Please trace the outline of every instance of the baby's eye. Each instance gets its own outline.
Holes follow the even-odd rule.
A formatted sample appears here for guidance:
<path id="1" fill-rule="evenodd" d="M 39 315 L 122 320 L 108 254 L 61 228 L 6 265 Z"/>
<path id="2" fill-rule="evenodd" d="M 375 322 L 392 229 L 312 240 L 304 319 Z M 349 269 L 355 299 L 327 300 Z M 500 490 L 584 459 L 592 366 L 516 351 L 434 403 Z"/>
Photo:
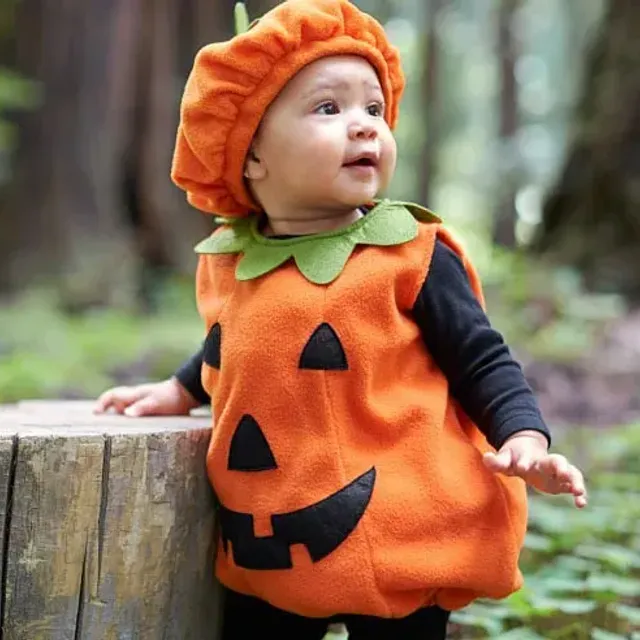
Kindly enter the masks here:
<path id="1" fill-rule="evenodd" d="M 328 101 L 319 105 L 315 110 L 315 112 L 324 115 L 334 115 L 339 113 L 339 109 L 336 103 L 332 101 Z"/>
<path id="2" fill-rule="evenodd" d="M 384 105 L 381 103 L 374 103 L 367 106 L 367 111 L 369 115 L 376 117 L 382 117 L 384 113 Z"/>

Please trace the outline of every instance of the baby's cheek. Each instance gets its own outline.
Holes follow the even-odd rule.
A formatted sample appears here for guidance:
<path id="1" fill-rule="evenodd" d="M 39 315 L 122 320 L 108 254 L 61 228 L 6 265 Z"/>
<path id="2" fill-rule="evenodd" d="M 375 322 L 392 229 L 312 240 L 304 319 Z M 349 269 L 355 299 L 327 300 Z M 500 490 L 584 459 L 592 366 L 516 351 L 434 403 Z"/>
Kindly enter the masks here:
<path id="1" fill-rule="evenodd" d="M 343 153 L 336 150 L 334 146 L 318 143 L 313 143 L 305 146 L 304 154 L 297 154 L 297 158 L 292 163 L 292 171 L 296 172 L 301 179 L 308 183 L 325 182 L 329 179 L 334 179 L 343 162 Z"/>
<path id="2" fill-rule="evenodd" d="M 387 134 L 381 137 L 381 145 L 382 153 L 384 157 L 386 162 L 388 162 L 392 171 L 395 167 L 397 155 L 397 146 L 396 142 L 394 138 L 389 131 Z"/>
<path id="3" fill-rule="evenodd" d="M 396 151 L 395 144 L 388 146 L 383 146 L 381 157 L 381 179 L 385 186 L 389 183 L 395 170 L 396 162 Z"/>

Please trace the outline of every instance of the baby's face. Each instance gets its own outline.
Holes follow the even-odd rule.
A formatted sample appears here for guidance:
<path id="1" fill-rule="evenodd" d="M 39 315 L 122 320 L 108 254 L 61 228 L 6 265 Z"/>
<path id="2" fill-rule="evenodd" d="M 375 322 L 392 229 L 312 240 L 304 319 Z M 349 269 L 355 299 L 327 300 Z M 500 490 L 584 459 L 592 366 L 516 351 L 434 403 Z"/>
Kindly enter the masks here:
<path id="1" fill-rule="evenodd" d="M 248 160 L 247 174 L 258 197 L 268 212 L 284 209 L 288 211 L 330 211 L 357 207 L 367 203 L 387 187 L 392 177 L 396 161 L 396 144 L 384 117 L 384 98 L 376 72 L 365 59 L 353 56 L 334 56 L 321 59 L 307 66 L 292 79 L 267 110 L 252 147 L 256 160 Z"/>

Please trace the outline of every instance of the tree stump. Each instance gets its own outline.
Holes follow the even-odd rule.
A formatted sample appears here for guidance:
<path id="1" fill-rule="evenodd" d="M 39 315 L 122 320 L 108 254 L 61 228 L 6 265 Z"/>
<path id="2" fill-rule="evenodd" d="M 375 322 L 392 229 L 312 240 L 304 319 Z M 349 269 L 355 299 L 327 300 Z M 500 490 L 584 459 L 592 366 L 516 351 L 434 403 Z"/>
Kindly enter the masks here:
<path id="1" fill-rule="evenodd" d="M 206 476 L 205 459 L 212 420 L 207 416 L 131 418 L 111 414 L 93 416 L 91 403 L 34 401 L 0 408 L 0 640 L 215 640 L 218 636 L 220 590 L 214 578 L 214 497 Z"/>

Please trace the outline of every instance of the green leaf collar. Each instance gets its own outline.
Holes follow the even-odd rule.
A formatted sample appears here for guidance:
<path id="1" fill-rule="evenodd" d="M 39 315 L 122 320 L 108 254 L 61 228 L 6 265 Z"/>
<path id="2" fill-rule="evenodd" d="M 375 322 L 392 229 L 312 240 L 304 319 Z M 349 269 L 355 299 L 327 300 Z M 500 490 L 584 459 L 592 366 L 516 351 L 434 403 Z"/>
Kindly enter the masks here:
<path id="1" fill-rule="evenodd" d="M 200 254 L 222 254 L 243 253 L 236 267 L 236 279 L 241 280 L 250 280 L 268 273 L 292 258 L 303 276 L 314 284 L 328 284 L 339 276 L 356 246 L 363 245 L 394 246 L 414 240 L 418 232 L 418 220 L 429 222 L 440 222 L 439 218 L 427 209 L 411 203 L 383 200 L 376 202 L 374 207 L 369 213 L 345 228 L 329 232 L 282 239 L 277 239 L 264 236 L 258 230 L 259 216 L 232 221 L 224 220 L 225 226 L 197 245 L 194 250 Z"/>

